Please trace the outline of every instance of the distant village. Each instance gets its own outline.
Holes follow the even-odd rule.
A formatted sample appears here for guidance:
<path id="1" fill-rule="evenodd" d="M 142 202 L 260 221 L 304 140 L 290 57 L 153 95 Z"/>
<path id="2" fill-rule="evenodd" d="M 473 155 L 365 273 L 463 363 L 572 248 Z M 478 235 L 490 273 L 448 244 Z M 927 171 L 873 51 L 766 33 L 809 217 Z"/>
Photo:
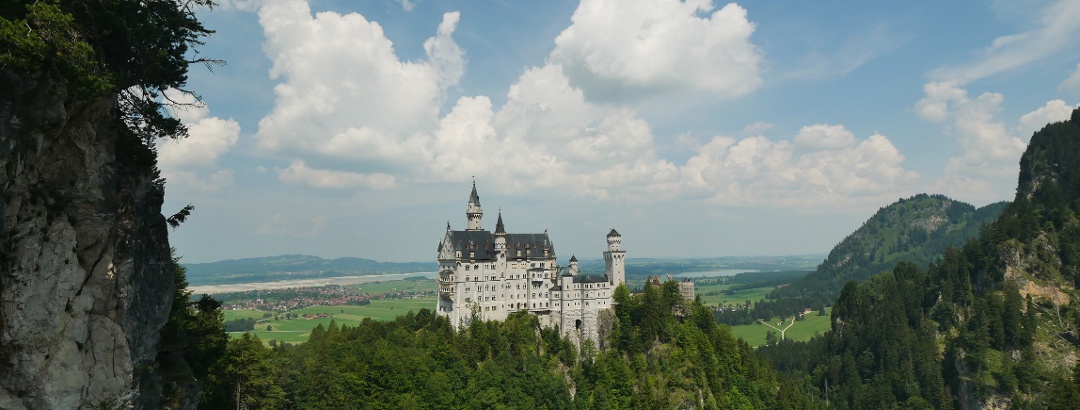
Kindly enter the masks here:
<path id="1" fill-rule="evenodd" d="M 224 309 L 229 310 L 251 309 L 268 312 L 285 312 L 315 306 L 368 305 L 372 300 L 391 299 L 407 299 L 429 297 L 435 296 L 435 291 L 409 291 L 365 292 L 354 286 L 329 285 L 317 287 L 301 287 L 267 290 L 256 290 L 226 293 L 214 295 L 215 299 L 221 301 Z"/>

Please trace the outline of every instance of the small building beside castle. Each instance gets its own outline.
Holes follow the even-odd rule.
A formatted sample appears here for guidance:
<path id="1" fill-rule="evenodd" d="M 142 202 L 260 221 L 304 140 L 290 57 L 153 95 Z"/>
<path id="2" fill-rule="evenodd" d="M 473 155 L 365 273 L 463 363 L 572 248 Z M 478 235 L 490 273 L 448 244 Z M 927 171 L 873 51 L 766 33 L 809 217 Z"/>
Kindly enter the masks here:
<path id="1" fill-rule="evenodd" d="M 437 249 L 439 294 L 436 310 L 437 314 L 447 317 L 455 328 L 465 327 L 474 317 L 480 320 L 504 320 L 511 313 L 524 310 L 536 315 L 543 326 L 558 326 L 562 333 L 577 342 L 587 339 L 599 343 L 599 318 L 602 311 L 613 308 L 612 294 L 615 287 L 625 282 L 625 252 L 621 248 L 621 235 L 613 229 L 606 236 L 608 248 L 603 254 L 605 262 L 604 276 L 591 276 L 580 273 L 576 256 L 571 256 L 566 267 L 558 265 L 554 246 L 546 230 L 542 233 L 507 233 L 500 211 L 494 233 L 482 228 L 483 213 L 474 181 L 466 210 L 467 226 L 466 230 L 453 230 L 448 222 L 445 234 Z"/>

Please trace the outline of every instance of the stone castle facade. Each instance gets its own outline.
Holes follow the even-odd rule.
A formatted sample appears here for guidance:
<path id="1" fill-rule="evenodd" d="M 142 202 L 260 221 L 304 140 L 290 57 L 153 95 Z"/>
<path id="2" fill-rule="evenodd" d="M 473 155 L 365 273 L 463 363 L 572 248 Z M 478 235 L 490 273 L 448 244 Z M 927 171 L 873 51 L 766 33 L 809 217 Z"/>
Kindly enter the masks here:
<path id="1" fill-rule="evenodd" d="M 563 334 L 578 342 L 589 339 L 599 343 L 600 314 L 613 306 L 612 295 L 615 287 L 625 282 L 625 252 L 621 248 L 621 235 L 613 229 L 606 236 L 608 247 L 603 254 L 606 267 L 603 277 L 580 274 L 576 257 L 572 255 L 566 267 L 558 266 L 554 247 L 547 232 L 539 233 L 507 233 L 500 211 L 494 233 L 482 228 L 483 213 L 474 181 L 466 211 L 467 225 L 466 230 L 453 230 L 448 222 L 444 237 L 438 246 L 439 278 L 439 295 L 436 312 L 448 318 L 455 328 L 465 327 L 474 317 L 480 320 L 503 320 L 511 313 L 524 310 L 536 315 L 543 326 L 557 326 Z"/>

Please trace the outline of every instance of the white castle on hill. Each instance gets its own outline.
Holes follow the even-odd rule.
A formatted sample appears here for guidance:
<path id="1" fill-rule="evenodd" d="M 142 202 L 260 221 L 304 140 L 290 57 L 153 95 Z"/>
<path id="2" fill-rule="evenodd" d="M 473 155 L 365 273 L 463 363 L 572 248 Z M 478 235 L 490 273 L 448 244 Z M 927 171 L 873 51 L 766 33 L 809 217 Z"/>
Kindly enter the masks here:
<path id="1" fill-rule="evenodd" d="M 519 234 L 506 233 L 500 211 L 494 232 L 483 230 L 481 223 L 483 214 L 474 181 L 466 212 L 468 225 L 466 230 L 452 230 L 449 223 L 444 237 L 438 246 L 439 278 L 439 296 L 436 313 L 447 317 L 456 329 L 465 326 L 474 316 L 481 320 L 503 320 L 511 313 L 524 310 L 536 315 L 543 326 L 558 326 L 563 334 L 578 342 L 585 339 L 599 341 L 599 317 L 602 311 L 613 308 L 612 294 L 615 287 L 625 282 L 625 251 L 621 250 L 621 236 L 613 228 L 607 236 L 608 250 L 603 253 L 606 264 L 605 274 L 601 276 L 580 275 L 576 257 L 572 256 L 567 267 L 557 265 L 555 250 L 547 232 Z"/>

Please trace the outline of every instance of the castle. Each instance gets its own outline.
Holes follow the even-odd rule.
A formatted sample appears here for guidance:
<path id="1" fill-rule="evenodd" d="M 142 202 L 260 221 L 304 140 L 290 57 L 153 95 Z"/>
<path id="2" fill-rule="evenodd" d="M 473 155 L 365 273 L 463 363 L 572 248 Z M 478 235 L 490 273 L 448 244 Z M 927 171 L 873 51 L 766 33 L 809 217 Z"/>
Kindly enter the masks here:
<path id="1" fill-rule="evenodd" d="M 467 230 L 452 230 L 449 223 L 444 237 L 438 246 L 439 278 L 439 295 L 436 312 L 448 318 L 455 328 L 464 327 L 475 317 L 481 320 L 503 320 L 511 313 L 524 310 L 536 315 L 543 326 L 558 326 L 562 333 L 577 342 L 587 339 L 599 342 L 599 315 L 613 306 L 612 295 L 615 287 L 625 282 L 625 251 L 621 250 L 621 235 L 613 229 L 606 236 L 608 248 L 603 254 L 606 264 L 605 274 L 601 277 L 580 274 L 576 256 L 570 257 L 568 266 L 560 267 L 557 263 L 555 250 L 548 233 L 506 233 L 500 210 L 494 233 L 482 228 L 483 213 L 474 181 L 466 211 Z"/>

